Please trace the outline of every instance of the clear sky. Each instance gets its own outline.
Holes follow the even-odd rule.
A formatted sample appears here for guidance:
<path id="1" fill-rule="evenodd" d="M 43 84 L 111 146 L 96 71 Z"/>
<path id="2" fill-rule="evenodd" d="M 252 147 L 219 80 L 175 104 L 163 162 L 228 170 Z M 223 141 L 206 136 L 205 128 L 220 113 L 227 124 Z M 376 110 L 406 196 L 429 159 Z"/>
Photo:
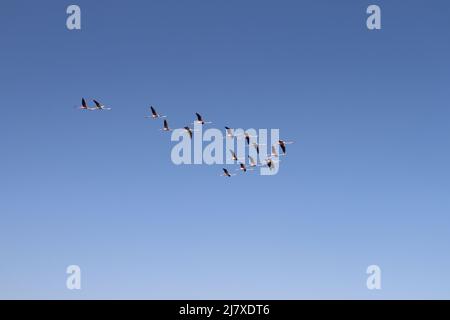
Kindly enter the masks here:
<path id="1" fill-rule="evenodd" d="M 201 299 L 402 298 L 450 298 L 450 106 L 450 1 L 267 1 L 263 0 L 117 1 L 9 1 L 0 1 L 0 298 L 96 298 Z M 218 125 L 245 128 L 279 128 L 282 139 L 293 140 L 276 176 L 240 175 L 227 179 L 220 176 L 222 165 L 175 166 L 170 160 L 171 138 L 158 131 L 161 123 L 142 118 L 152 103 L 178 127 L 193 121 L 197 111 Z M 66 7 L 74 2 L 82 8 L 82 31 L 69 31 L 66 27 Z M 370 32 L 366 27 L 366 6 L 375 3 L 382 8 L 382 30 Z M 84 112 L 74 109 L 82 97 L 97 99 L 113 108 L 110 112 Z M 382 290 L 373 291 L 366 289 L 366 268 L 374 263 L 382 269 Z M 66 289 L 66 266 L 76 264 L 82 269 L 82 290 Z"/>

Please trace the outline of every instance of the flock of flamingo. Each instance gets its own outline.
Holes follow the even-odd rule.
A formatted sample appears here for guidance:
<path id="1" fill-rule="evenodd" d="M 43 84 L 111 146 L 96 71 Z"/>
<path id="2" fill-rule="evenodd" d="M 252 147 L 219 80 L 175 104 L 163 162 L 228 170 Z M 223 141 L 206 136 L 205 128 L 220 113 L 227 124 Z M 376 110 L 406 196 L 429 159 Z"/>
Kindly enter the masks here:
<path id="1" fill-rule="evenodd" d="M 286 155 L 286 145 L 294 143 L 291 141 L 278 140 L 276 144 L 271 146 L 271 154 L 265 159 L 265 163 L 259 163 L 252 157 L 248 154 L 249 164 L 249 169 L 246 165 L 242 158 L 238 158 L 236 153 L 230 149 L 231 157 L 232 161 L 239 162 L 239 167 L 236 171 L 246 172 L 254 169 L 254 167 L 260 166 L 264 166 L 272 170 L 275 164 L 273 163 L 280 161 L 276 146 L 278 145 L 282 151 L 282 155 Z M 252 145 L 255 149 L 259 158 L 261 144 L 254 142 L 250 143 L 251 139 L 258 136 L 253 136 L 246 132 L 241 135 L 234 133 L 234 129 L 225 126 L 226 134 L 226 138 L 230 138 L 233 139 L 241 136 L 245 139 L 247 146 Z M 112 110 L 110 109 L 94 99 L 93 101 L 95 105 L 94 107 L 89 107 L 83 97 L 82 99 L 82 104 L 78 109 L 91 111 L 98 110 Z M 167 118 L 167 116 L 158 113 L 153 106 L 150 106 L 150 110 L 151 114 L 143 117 L 148 118 L 155 120 L 158 119 Z M 213 123 L 205 121 L 199 113 L 195 113 L 197 119 L 191 124 L 198 124 L 203 125 Z M 160 130 L 167 132 L 174 130 L 169 127 L 167 119 L 163 119 L 163 126 Z M 188 126 L 183 127 L 183 128 L 192 140 L 194 130 Z M 233 177 L 235 174 L 229 172 L 227 168 L 222 168 L 223 172 L 221 175 L 227 177 Z"/>

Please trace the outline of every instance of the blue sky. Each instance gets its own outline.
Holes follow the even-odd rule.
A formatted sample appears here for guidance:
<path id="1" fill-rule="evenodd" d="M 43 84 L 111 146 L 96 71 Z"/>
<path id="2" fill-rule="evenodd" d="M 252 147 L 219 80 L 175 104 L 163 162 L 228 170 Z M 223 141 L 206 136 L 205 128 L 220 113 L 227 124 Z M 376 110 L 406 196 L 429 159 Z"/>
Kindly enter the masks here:
<path id="1" fill-rule="evenodd" d="M 82 10 L 82 31 L 66 30 L 66 9 L 70 1 L 16 1 L 0 2 L 0 80 L 2 101 L 0 111 L 0 298 L 28 298 L 93 299 L 97 298 L 178 299 L 311 299 L 450 298 L 450 217 L 450 111 L 449 104 L 450 4 L 446 1 L 260 1 L 77 1 Z M 187 125 L 198 111 L 218 125 L 245 128 L 279 128 L 281 137 L 295 141 L 276 176 L 241 175 L 228 179 L 220 177 L 221 166 L 174 166 L 170 160 L 171 138 L 158 131 L 159 123 L 142 118 L 151 103 L 168 116 L 175 127 Z M 80 112 L 74 109 L 82 97 L 98 99 L 114 109 L 109 112 Z M 382 8 L 382 31 L 366 30 L 366 7 L 377 3 Z M 82 291 L 70 291 L 65 287 L 67 265 L 78 264 L 82 271 Z M 366 268 L 373 263 L 382 268 L 382 290 L 372 292 L 366 288 Z"/>

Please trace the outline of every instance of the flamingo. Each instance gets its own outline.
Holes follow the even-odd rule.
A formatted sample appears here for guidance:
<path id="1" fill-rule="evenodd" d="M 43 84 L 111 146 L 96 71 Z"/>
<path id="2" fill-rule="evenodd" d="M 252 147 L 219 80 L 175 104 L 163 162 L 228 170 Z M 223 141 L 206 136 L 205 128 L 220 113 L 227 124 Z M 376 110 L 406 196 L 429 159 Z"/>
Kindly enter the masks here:
<path id="1" fill-rule="evenodd" d="M 237 170 L 236 168 L 237 172 L 239 170 L 244 172 L 244 173 L 248 171 L 252 171 L 254 169 L 250 168 L 247 168 L 245 164 L 241 162 L 240 165 L 240 166 Z"/>
<path id="2" fill-rule="evenodd" d="M 275 164 L 276 163 L 280 161 L 281 160 L 274 160 L 270 158 L 268 158 L 264 161 L 266 161 L 266 165 L 271 171 L 274 168 Z"/>
<path id="3" fill-rule="evenodd" d="M 250 138 L 252 137 L 256 137 L 258 136 L 253 136 L 251 135 L 247 132 L 245 132 L 244 135 L 244 137 L 246 141 L 247 145 L 250 145 Z"/>
<path id="4" fill-rule="evenodd" d="M 269 158 L 270 159 L 266 159 L 266 164 L 269 169 L 272 170 L 274 167 L 273 161 Z"/>
<path id="5" fill-rule="evenodd" d="M 223 172 L 225 172 L 221 175 L 223 176 L 230 177 L 236 175 L 234 174 L 230 174 L 228 170 L 225 168 L 223 168 Z"/>
<path id="6" fill-rule="evenodd" d="M 226 126 L 225 125 L 226 133 L 227 131 L 226 136 L 226 137 L 233 138 L 235 137 L 234 133 L 234 129 L 230 128 Z"/>
<path id="7" fill-rule="evenodd" d="M 150 106 L 150 108 L 152 115 L 150 116 L 143 116 L 146 118 L 158 119 L 159 118 L 166 118 L 166 116 L 165 115 L 161 115 L 158 113 L 156 111 L 153 106 Z"/>
<path id="8" fill-rule="evenodd" d="M 205 122 L 202 117 L 199 113 L 196 113 L 197 120 L 193 123 L 195 124 L 196 123 L 203 125 L 206 124 L 210 124 L 213 122 Z"/>
<path id="9" fill-rule="evenodd" d="M 275 145 L 272 145 L 271 150 L 271 156 L 277 158 L 278 156 L 278 155 Z"/>
<path id="10" fill-rule="evenodd" d="M 163 128 L 159 130 L 166 131 L 173 131 L 171 130 L 173 129 L 169 128 L 167 120 L 164 120 L 163 124 Z"/>
<path id="11" fill-rule="evenodd" d="M 82 104 L 79 108 L 79 109 L 84 110 L 88 110 L 90 111 L 95 109 L 96 108 L 92 108 L 88 107 L 88 106 L 84 98 L 82 98 Z"/>
<path id="12" fill-rule="evenodd" d="M 187 133 L 188 133 L 190 138 L 192 139 L 193 133 L 192 129 L 187 126 L 185 127 L 184 128 Z"/>
<path id="13" fill-rule="evenodd" d="M 238 158 L 236 154 L 233 150 L 229 149 L 230 152 L 232 156 L 231 160 L 232 159 L 234 161 L 236 161 L 241 159 L 243 158 Z"/>
<path id="14" fill-rule="evenodd" d="M 254 142 L 254 143 L 251 144 L 255 147 L 255 148 L 258 155 L 259 155 L 260 151 L 259 146 L 262 145 L 266 145 L 264 144 L 259 144 Z"/>
<path id="15" fill-rule="evenodd" d="M 257 165 L 256 160 L 255 162 L 254 158 L 249 155 L 248 156 L 250 163 L 250 167 L 256 167 Z"/>
<path id="16" fill-rule="evenodd" d="M 111 108 L 108 108 L 101 104 L 101 103 L 94 99 L 95 100 L 93 100 L 96 106 L 95 109 L 98 110 L 111 110 Z"/>
<path id="17" fill-rule="evenodd" d="M 281 148 L 284 155 L 286 154 L 286 144 L 292 144 L 293 142 L 294 141 L 290 141 L 288 142 L 283 140 L 279 140 L 278 143 L 280 145 L 280 149 Z"/>

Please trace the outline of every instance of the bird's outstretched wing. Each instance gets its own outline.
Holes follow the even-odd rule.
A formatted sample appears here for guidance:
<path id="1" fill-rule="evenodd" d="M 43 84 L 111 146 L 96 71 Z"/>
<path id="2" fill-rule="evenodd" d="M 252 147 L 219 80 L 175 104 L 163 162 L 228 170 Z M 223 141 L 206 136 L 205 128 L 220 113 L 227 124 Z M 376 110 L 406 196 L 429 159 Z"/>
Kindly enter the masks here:
<path id="1" fill-rule="evenodd" d="M 190 128 L 186 126 L 186 127 L 183 128 L 188 132 L 188 133 L 191 139 L 192 139 L 192 132 Z"/>

